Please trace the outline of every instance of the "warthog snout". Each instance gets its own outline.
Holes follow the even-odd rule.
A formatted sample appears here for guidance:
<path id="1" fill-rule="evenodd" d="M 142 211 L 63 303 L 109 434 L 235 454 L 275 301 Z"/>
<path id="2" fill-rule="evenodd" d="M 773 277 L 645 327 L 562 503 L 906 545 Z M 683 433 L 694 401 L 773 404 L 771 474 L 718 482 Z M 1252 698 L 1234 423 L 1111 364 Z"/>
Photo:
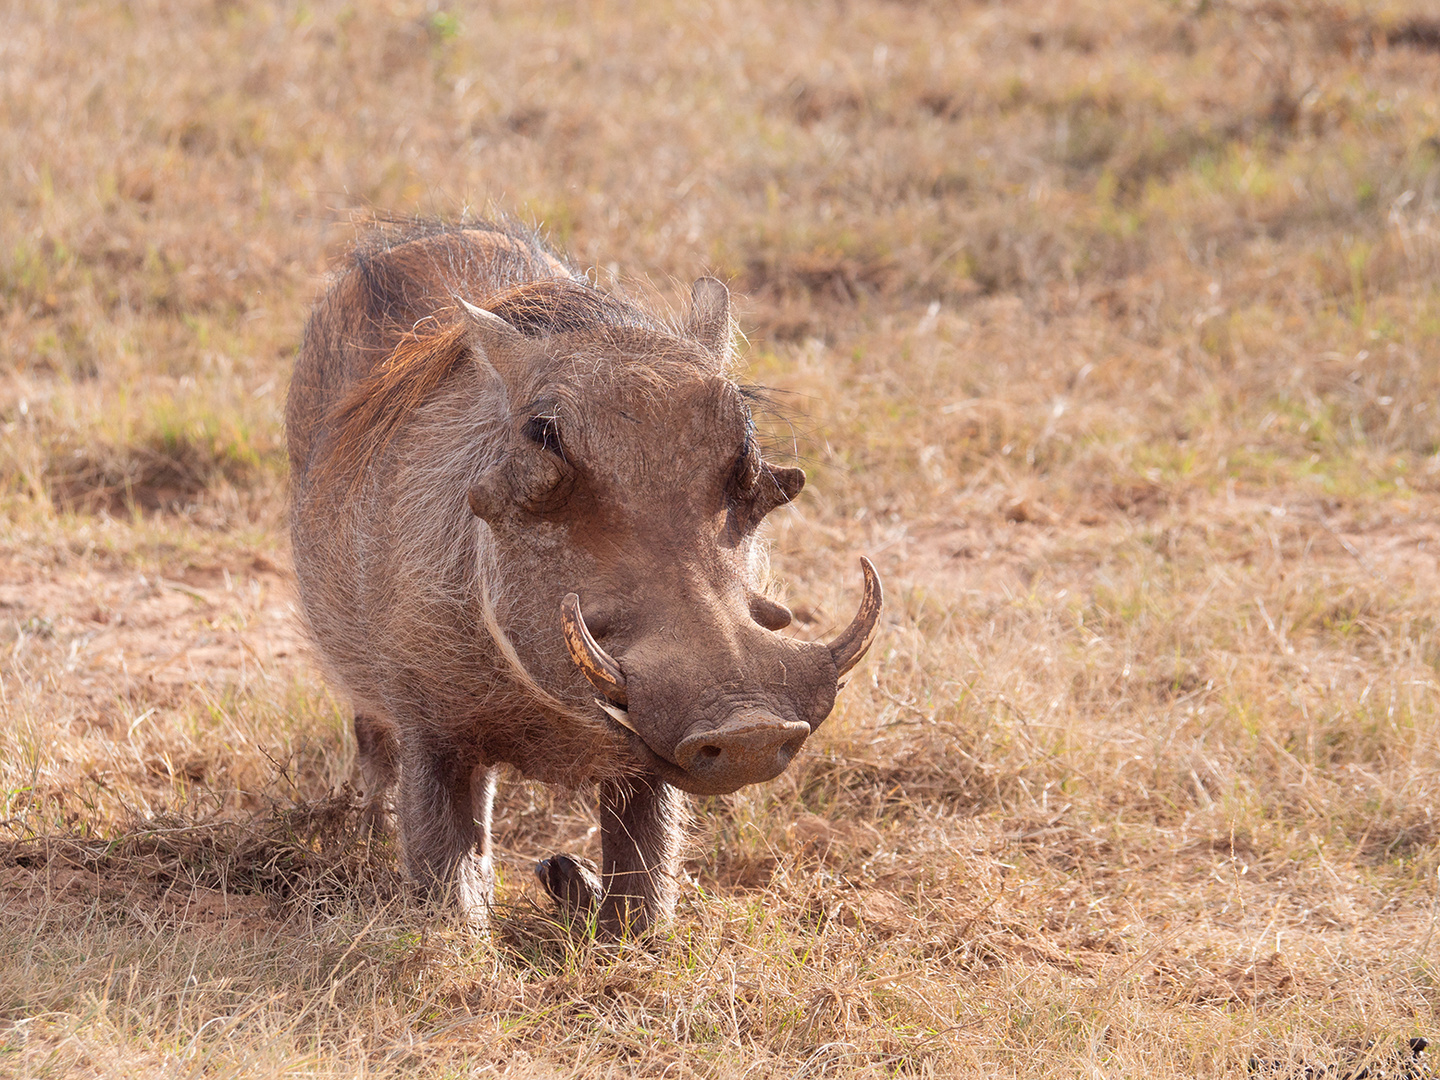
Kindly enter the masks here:
<path id="1" fill-rule="evenodd" d="M 687 618 L 683 607 L 671 606 L 659 633 L 633 635 L 614 656 L 599 644 L 586 623 L 577 593 L 568 593 L 561 605 L 560 624 L 570 658 L 598 694 L 594 703 L 636 739 L 636 751 L 665 780 L 695 794 L 723 794 L 779 776 L 830 710 L 839 683 L 870 647 L 883 599 L 881 583 L 870 561 L 861 558 L 866 587 L 857 614 L 848 627 L 828 644 L 787 639 L 764 625 L 768 622 L 783 625 L 787 609 L 762 597 L 751 597 L 743 615 L 713 603 L 691 603 L 710 612 L 709 618 Z M 687 633 L 675 632 L 676 623 L 687 627 Z"/>
<path id="2" fill-rule="evenodd" d="M 691 790 L 700 793 L 727 793 L 749 784 L 770 780 L 782 773 L 810 734 L 810 726 L 802 721 L 786 721 L 757 710 L 742 712 L 720 727 L 689 734 L 678 743 L 674 751 L 675 763 L 688 774 Z"/>

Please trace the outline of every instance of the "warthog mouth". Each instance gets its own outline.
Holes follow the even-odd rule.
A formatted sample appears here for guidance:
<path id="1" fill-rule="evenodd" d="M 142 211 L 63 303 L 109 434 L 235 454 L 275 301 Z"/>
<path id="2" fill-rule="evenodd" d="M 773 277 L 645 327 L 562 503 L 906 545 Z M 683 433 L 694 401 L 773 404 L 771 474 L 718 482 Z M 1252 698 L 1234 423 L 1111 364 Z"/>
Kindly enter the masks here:
<path id="1" fill-rule="evenodd" d="M 683 787 L 684 770 L 677 764 L 659 753 L 651 747 L 631 721 L 628 714 L 628 707 L 615 704 L 601 697 L 596 697 L 593 702 L 607 717 L 619 732 L 637 758 L 667 781 Z"/>
<path id="2" fill-rule="evenodd" d="M 811 726 L 801 721 L 786 722 L 760 714 L 743 715 L 720 727 L 689 734 L 677 746 L 675 755 L 685 757 L 685 765 L 653 749 L 629 719 L 628 710 L 598 696 L 594 701 L 645 767 L 676 787 L 697 795 L 729 794 L 748 784 L 769 781 L 783 772 L 810 734 Z"/>

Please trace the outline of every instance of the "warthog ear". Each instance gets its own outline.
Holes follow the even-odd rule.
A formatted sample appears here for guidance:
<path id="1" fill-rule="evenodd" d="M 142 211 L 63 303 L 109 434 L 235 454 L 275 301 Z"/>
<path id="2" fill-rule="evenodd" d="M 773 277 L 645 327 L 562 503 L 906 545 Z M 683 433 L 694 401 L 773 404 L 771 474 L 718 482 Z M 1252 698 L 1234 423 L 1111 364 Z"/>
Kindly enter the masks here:
<path id="1" fill-rule="evenodd" d="M 723 283 L 712 277 L 701 277 L 693 283 L 691 297 L 691 308 L 685 324 L 686 335 L 700 342 L 706 349 L 719 358 L 726 358 L 729 354 L 732 334 L 729 291 Z"/>
<path id="2" fill-rule="evenodd" d="M 499 352 L 515 347 L 523 342 L 523 337 L 509 322 L 492 312 L 477 306 L 459 296 L 455 297 L 470 317 L 476 339 L 488 358 Z"/>

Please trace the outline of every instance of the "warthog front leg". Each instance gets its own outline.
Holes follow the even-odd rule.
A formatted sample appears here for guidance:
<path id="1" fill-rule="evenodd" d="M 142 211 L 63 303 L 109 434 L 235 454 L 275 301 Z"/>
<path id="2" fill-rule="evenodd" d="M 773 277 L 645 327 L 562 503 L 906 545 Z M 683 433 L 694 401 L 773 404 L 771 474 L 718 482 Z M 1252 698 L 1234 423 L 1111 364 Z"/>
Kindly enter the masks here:
<path id="1" fill-rule="evenodd" d="M 490 830 L 496 771 L 456 760 L 452 751 L 406 747 L 402 755 L 397 810 L 407 874 L 434 900 L 453 902 L 473 921 L 486 920 L 494 888 Z"/>
<path id="2" fill-rule="evenodd" d="M 600 929 L 614 935 L 636 935 L 672 915 L 675 903 L 683 816 L 683 794 L 655 776 L 632 781 L 600 785 L 599 802 L 602 844 L 603 878 L 589 861 L 577 855 L 559 854 L 538 863 L 535 870 L 542 884 L 570 919 L 587 919 L 597 912 Z"/>

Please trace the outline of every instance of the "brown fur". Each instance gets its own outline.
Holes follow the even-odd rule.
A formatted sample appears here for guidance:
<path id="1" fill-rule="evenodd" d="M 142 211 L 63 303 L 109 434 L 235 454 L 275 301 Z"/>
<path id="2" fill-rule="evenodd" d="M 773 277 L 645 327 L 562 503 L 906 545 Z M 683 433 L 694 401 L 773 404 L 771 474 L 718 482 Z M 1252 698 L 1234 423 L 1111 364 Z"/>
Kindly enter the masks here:
<path id="1" fill-rule="evenodd" d="M 328 468 L 352 477 L 361 474 L 375 452 L 387 445 L 396 428 L 452 374 L 456 366 L 470 356 L 470 329 L 458 304 L 437 311 L 433 319 L 401 335 L 387 359 L 354 387 L 334 411 L 331 421 L 335 426 Z M 603 327 L 620 329 L 645 325 L 623 305 L 589 287 L 566 279 L 543 279 L 518 285 L 484 300 L 484 306 L 525 334 L 549 334 L 584 332 Z"/>
<path id="2" fill-rule="evenodd" d="M 406 864 L 413 878 L 481 913 L 488 895 L 488 808 L 497 764 L 538 779 L 600 786 L 604 865 L 599 878 L 572 859 L 547 860 L 542 875 L 554 895 L 599 914 L 610 930 L 640 927 L 671 910 L 683 807 L 679 790 L 722 791 L 774 775 L 832 706 L 837 670 L 828 649 L 776 635 L 789 613 L 758 595 L 756 528 L 764 513 L 798 492 L 804 475 L 764 464 L 755 450 L 746 398 L 728 377 L 730 321 L 724 286 L 701 280 L 689 320 L 678 328 L 592 286 L 524 232 L 503 226 L 423 227 L 363 246 L 312 314 L 286 407 L 292 478 L 291 528 L 302 607 L 331 674 L 355 702 L 360 772 L 378 807 L 393 785 Z M 594 631 L 625 671 L 630 699 L 624 727 L 594 704 L 595 694 L 569 656 L 560 630 L 560 602 L 569 591 L 580 595 Z"/>
<path id="3" fill-rule="evenodd" d="M 333 412 L 335 431 L 326 467 L 338 474 L 358 479 L 376 452 L 385 449 L 398 426 L 452 375 L 454 368 L 469 357 L 469 327 L 459 320 L 425 334 L 413 331 L 401 338 L 386 361 L 354 387 Z"/>

